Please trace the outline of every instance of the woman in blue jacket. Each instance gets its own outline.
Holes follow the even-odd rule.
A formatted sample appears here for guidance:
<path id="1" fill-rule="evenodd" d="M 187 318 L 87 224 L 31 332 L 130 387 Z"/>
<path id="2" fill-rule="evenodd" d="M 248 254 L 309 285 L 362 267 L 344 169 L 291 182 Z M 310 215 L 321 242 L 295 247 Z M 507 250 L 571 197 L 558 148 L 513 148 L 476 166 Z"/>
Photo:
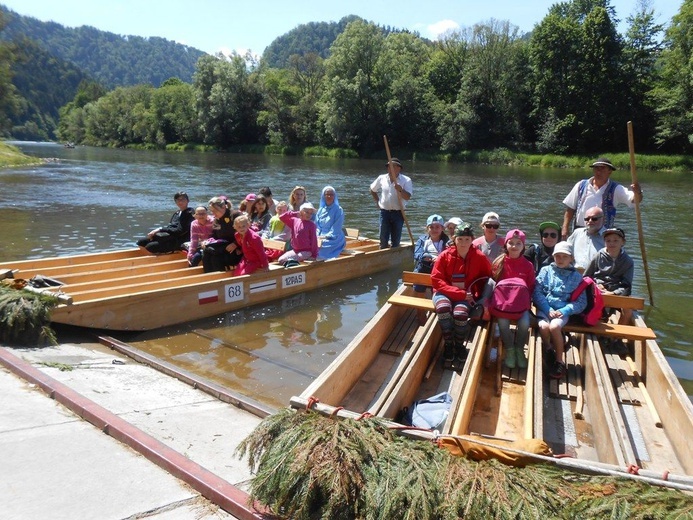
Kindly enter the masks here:
<path id="1" fill-rule="evenodd" d="M 318 256 L 318 260 L 325 260 L 339 256 L 346 246 L 346 239 L 343 228 L 344 224 L 344 212 L 339 204 L 335 189 L 331 186 L 327 186 L 322 189 L 319 209 L 316 214 L 315 220 L 317 227 L 318 237 L 320 244 Z"/>

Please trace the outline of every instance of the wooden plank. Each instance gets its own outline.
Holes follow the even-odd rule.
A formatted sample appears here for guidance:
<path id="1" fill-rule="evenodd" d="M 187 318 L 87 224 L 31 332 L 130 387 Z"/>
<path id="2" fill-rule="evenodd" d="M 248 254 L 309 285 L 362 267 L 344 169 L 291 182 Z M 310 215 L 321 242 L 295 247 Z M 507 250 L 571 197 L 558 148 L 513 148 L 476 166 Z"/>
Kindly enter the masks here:
<path id="1" fill-rule="evenodd" d="M 605 307 L 623 309 L 640 310 L 644 310 L 644 298 L 629 296 L 619 296 L 611 294 L 603 294 L 602 296 Z"/>
<path id="2" fill-rule="evenodd" d="M 584 391 L 582 373 L 584 368 L 583 366 L 582 359 L 584 359 L 585 351 L 585 335 L 580 335 L 579 340 L 579 345 L 575 353 L 576 359 L 576 368 L 578 368 L 578 377 L 576 381 L 576 402 L 573 413 L 574 417 L 581 420 L 584 419 L 583 408 L 584 410 Z"/>
<path id="3" fill-rule="evenodd" d="M 656 335 L 652 329 L 645 327 L 641 327 L 600 322 L 596 325 L 590 326 L 569 323 L 563 330 L 566 332 L 585 333 L 600 336 L 613 337 L 622 339 L 637 340 L 644 340 L 655 339 Z"/>
<path id="4" fill-rule="evenodd" d="M 395 305 L 418 309 L 425 311 L 434 311 L 435 309 L 432 300 L 427 298 L 422 298 L 400 294 L 394 294 L 387 300 L 391 305 Z"/>
<path id="5" fill-rule="evenodd" d="M 595 430 L 598 439 L 601 435 L 607 440 L 607 435 L 613 440 L 614 452 L 610 455 L 615 455 L 618 460 L 617 464 L 630 464 L 635 462 L 637 458 L 630 440 L 627 427 L 624 422 L 615 393 L 610 381 L 607 366 L 597 339 L 590 335 L 587 339 L 587 347 L 596 380 L 597 394 L 590 402 L 597 408 L 590 407 L 593 424 L 593 429 L 596 425 L 600 428 Z M 595 442 L 599 450 L 604 446 L 599 442 Z M 601 413 L 593 411 L 601 409 Z M 611 463 L 614 461 L 604 460 Z"/>
<path id="6" fill-rule="evenodd" d="M 263 238 L 262 240 L 265 248 L 278 250 L 281 251 L 286 251 L 287 242 L 275 239 Z"/>
<path id="7" fill-rule="evenodd" d="M 383 344 L 380 351 L 384 353 L 397 356 L 401 355 L 403 351 L 411 346 L 413 336 L 418 328 L 418 322 L 415 311 L 411 310 L 405 314 L 401 323 L 396 325 L 393 332 Z"/>
<path id="8" fill-rule="evenodd" d="M 611 379 L 615 389 L 619 402 L 636 405 L 640 405 L 639 399 L 634 396 L 633 375 L 626 363 L 620 356 L 609 347 L 603 349 L 603 351 Z"/>
<path id="9" fill-rule="evenodd" d="M 567 398 L 573 401 L 577 401 L 577 389 L 579 384 L 577 381 L 580 376 L 580 369 L 576 362 L 579 358 L 579 355 L 576 356 L 577 348 L 573 346 L 567 351 L 567 359 L 570 361 L 567 364 L 566 384 L 567 388 Z"/>
<path id="10" fill-rule="evenodd" d="M 358 239 L 359 237 L 359 229 L 357 228 L 344 228 L 345 235 L 347 238 Z"/>
<path id="11" fill-rule="evenodd" d="M 412 284 L 423 285 L 428 287 L 432 287 L 431 279 L 431 275 L 426 273 L 420 273 L 408 271 L 404 271 L 402 277 L 403 283 L 408 284 Z"/>

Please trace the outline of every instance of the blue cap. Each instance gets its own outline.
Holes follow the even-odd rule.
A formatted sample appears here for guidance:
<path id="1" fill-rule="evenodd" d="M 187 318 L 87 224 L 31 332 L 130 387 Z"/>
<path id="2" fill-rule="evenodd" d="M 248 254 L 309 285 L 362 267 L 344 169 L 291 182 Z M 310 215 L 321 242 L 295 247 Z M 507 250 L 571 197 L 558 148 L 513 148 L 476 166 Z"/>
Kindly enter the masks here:
<path id="1" fill-rule="evenodd" d="M 427 224 L 425 225 L 429 226 L 434 223 L 438 223 L 439 224 L 444 225 L 445 221 L 443 217 L 437 214 L 432 214 L 434 215 L 429 216 L 427 220 Z"/>

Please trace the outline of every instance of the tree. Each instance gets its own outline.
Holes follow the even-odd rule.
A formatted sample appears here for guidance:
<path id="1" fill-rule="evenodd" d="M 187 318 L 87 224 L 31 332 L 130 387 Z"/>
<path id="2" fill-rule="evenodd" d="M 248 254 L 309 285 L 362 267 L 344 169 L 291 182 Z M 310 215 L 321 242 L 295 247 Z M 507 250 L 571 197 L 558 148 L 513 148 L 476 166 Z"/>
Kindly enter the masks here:
<path id="1" fill-rule="evenodd" d="M 411 34 L 403 33 L 390 33 L 385 40 L 383 50 L 378 59 L 376 67 L 384 88 L 385 126 L 381 132 L 393 135 L 392 144 L 410 148 L 430 148 L 436 143 L 436 137 L 433 110 L 433 91 L 426 68 L 431 56 L 431 48 L 419 38 Z"/>
<path id="2" fill-rule="evenodd" d="M 663 148 L 681 153 L 693 153 L 693 59 L 693 0 L 684 0 L 680 10 L 673 18 L 670 26 L 666 32 L 665 41 L 666 47 L 657 63 L 661 69 L 660 78 L 652 94 L 655 103 L 658 121 L 656 143 Z"/>
<path id="3" fill-rule="evenodd" d="M 627 97 L 622 72 L 622 44 L 610 15 L 613 11 L 607 0 L 575 0 L 567 3 L 555 4 L 544 19 L 534 29 L 530 43 L 530 61 L 534 84 L 532 116 L 540 135 L 549 140 L 536 142 L 541 152 L 564 152 L 569 149 L 582 152 L 609 149 L 619 144 L 620 126 L 624 118 Z"/>
<path id="4" fill-rule="evenodd" d="M 651 7 L 651 0 L 639 0 L 636 12 L 627 18 L 628 28 L 625 36 L 624 57 L 624 66 L 625 82 L 630 86 L 627 90 L 631 96 L 628 102 L 628 110 L 627 119 L 635 122 L 634 127 L 635 138 L 638 143 L 652 143 L 654 139 L 656 121 L 654 107 L 648 93 L 652 88 L 656 79 L 656 63 L 662 48 L 660 41 L 660 36 L 663 31 L 663 25 L 655 23 L 654 11 Z"/>
<path id="5" fill-rule="evenodd" d="M 197 122 L 195 107 L 195 95 L 192 85 L 185 83 L 177 78 L 171 78 L 163 83 L 161 87 L 153 91 L 151 99 L 151 110 L 156 128 L 155 141 L 158 146 L 173 143 L 188 143 L 199 142 L 199 126 Z"/>
<path id="6" fill-rule="evenodd" d="M 328 135 L 336 145 L 357 149 L 371 149 L 381 145 L 385 119 L 383 78 L 379 76 L 376 65 L 384 44 L 384 38 L 381 32 L 375 25 L 360 21 L 354 21 L 348 25 L 344 32 L 337 38 L 331 49 L 331 56 L 326 62 L 325 90 L 321 99 L 320 115 Z"/>
<path id="7" fill-rule="evenodd" d="M 11 44 L 5 41 L 0 41 L 0 135 L 6 135 L 11 126 L 10 116 L 17 112 L 18 105 L 17 92 L 12 82 L 12 68 L 15 58 Z M 0 10 L 0 34 L 4 30 L 6 23 L 4 13 Z"/>
<path id="8" fill-rule="evenodd" d="M 235 144 L 253 143 L 258 141 L 257 112 L 261 98 L 257 86 L 252 82 L 244 59 L 235 53 L 227 58 L 220 54 L 216 57 L 203 56 L 198 62 L 193 85 L 195 96 L 195 104 L 202 136 L 205 143 L 226 147 Z"/>

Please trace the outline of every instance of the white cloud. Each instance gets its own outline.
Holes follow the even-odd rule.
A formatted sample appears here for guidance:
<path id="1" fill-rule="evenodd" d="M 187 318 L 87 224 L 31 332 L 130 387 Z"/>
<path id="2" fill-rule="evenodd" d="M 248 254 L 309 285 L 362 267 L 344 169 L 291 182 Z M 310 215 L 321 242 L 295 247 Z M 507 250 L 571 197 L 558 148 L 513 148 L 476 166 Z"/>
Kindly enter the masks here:
<path id="1" fill-rule="evenodd" d="M 427 30 L 429 34 L 432 39 L 437 39 L 448 32 L 453 31 L 460 29 L 460 25 L 456 22 L 452 20 L 446 19 L 427 26 Z"/>

